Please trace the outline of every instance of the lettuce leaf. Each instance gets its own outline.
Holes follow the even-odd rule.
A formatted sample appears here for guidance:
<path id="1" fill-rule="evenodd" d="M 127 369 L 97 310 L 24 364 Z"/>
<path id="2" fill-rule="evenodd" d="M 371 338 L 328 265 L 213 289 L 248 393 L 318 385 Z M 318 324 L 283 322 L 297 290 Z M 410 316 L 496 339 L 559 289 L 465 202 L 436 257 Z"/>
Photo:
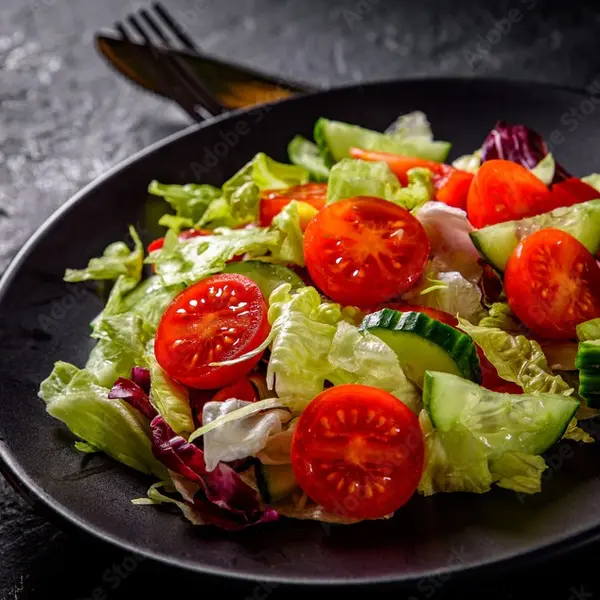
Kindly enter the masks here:
<path id="1" fill-rule="evenodd" d="M 168 184 L 163 184 L 153 179 L 148 188 L 148 192 L 153 195 L 163 197 L 175 211 L 175 215 L 165 215 L 158 223 L 178 231 L 182 228 L 190 228 L 200 221 L 211 203 L 221 196 L 221 190 L 211 185 L 189 183 L 184 185 Z"/>
<path id="2" fill-rule="evenodd" d="M 284 263 L 293 263 L 303 267 L 305 264 L 303 246 L 303 234 L 300 225 L 299 203 L 296 201 L 292 201 L 285 206 L 273 219 L 272 226 L 282 232 L 281 243 L 271 249 L 272 255 L 278 260 Z"/>
<path id="3" fill-rule="evenodd" d="M 293 397 L 306 404 L 323 390 L 325 380 L 334 368 L 327 360 L 336 330 L 337 323 L 342 319 L 341 310 L 338 304 L 322 302 L 319 293 L 312 287 L 301 288 L 292 296 L 290 292 L 291 288 L 290 284 L 282 284 L 271 294 L 268 318 L 272 326 L 271 333 L 271 353 L 267 371 L 267 384 L 270 389 L 274 389 L 280 397 Z"/>
<path id="4" fill-rule="evenodd" d="M 600 318 L 596 318 L 585 322 L 580 324 L 576 326 L 577 337 L 580 342 L 596 340 L 600 339 Z"/>
<path id="5" fill-rule="evenodd" d="M 375 335 L 361 330 L 344 321 L 338 323 L 328 357 L 329 362 L 337 369 L 329 375 L 329 380 L 335 384 L 355 383 L 374 387 L 387 391 L 399 399 L 417 414 L 422 407 L 420 390 L 411 382 L 407 379 L 398 361 L 396 353 Z"/>
<path id="6" fill-rule="evenodd" d="M 135 229 L 130 227 L 129 232 L 134 242 L 134 249 L 130 250 L 125 242 L 115 242 L 108 246 L 101 257 L 90 259 L 86 268 L 78 270 L 68 268 L 65 273 L 64 280 L 68 282 L 81 282 L 91 280 L 117 280 L 120 276 L 124 276 L 132 289 L 141 279 L 144 254 L 144 249 L 141 241 Z"/>
<path id="7" fill-rule="evenodd" d="M 491 305 L 488 311 L 488 315 L 483 318 L 479 323 L 479 327 L 497 328 L 510 333 L 522 333 L 526 330 L 519 320 L 515 317 L 507 303 L 497 302 Z"/>
<path id="8" fill-rule="evenodd" d="M 386 163 L 365 161 L 358 159 L 346 158 L 334 165 L 331 170 L 328 186 L 327 203 L 331 203 L 347 198 L 358 196 L 369 196 L 382 198 L 393 202 L 409 210 L 414 209 L 433 199 L 434 191 L 431 182 L 431 172 L 427 169 L 418 168 L 410 170 L 408 174 L 408 186 L 403 189 L 397 178 L 391 171 Z"/>
<path id="9" fill-rule="evenodd" d="M 386 129 L 384 133 L 387 135 L 394 136 L 400 139 L 409 139 L 420 138 L 429 141 L 433 141 L 433 132 L 429 121 L 425 113 L 421 111 L 414 111 L 409 113 L 403 114 L 396 118 Z"/>
<path id="10" fill-rule="evenodd" d="M 186 436 L 195 429 L 189 398 L 189 393 L 187 389 L 173 380 L 160 366 L 156 360 L 152 351 L 146 355 L 144 362 L 150 370 L 151 384 L 149 397 L 152 404 L 165 421 L 177 434 Z"/>
<path id="11" fill-rule="evenodd" d="M 500 487 L 522 493 L 531 494 L 537 493 L 541 491 L 541 477 L 547 466 L 542 456 L 527 454 L 519 452 L 507 452 L 497 458 L 491 460 L 489 466 L 491 475 L 496 485 Z"/>
<path id="12" fill-rule="evenodd" d="M 429 269 L 418 285 L 402 297 L 409 303 L 422 306 L 426 306 L 447 312 L 462 317 L 471 321 L 478 322 L 486 314 L 481 303 L 482 295 L 478 286 L 465 278 L 458 271 L 440 272 Z"/>
<path id="13" fill-rule="evenodd" d="M 467 218 L 466 212 L 457 208 L 451 207 L 441 202 L 427 202 L 414 213 L 416 218 L 423 226 L 428 236 L 431 247 L 431 252 L 436 270 L 440 272 L 457 271 L 474 284 L 478 281 L 482 272 L 482 268 L 479 263 L 479 254 L 469 235 L 473 228 Z"/>
<path id="14" fill-rule="evenodd" d="M 483 351 L 487 359 L 493 364 L 501 378 L 518 384 L 526 394 L 541 392 L 569 395 L 574 391 L 561 377 L 552 373 L 541 347 L 536 341 L 528 340 L 524 335 L 514 335 L 493 327 L 474 326 L 464 319 L 459 319 L 459 328 L 469 335 Z"/>
<path id="15" fill-rule="evenodd" d="M 329 170 L 316 144 L 299 135 L 292 139 L 287 148 L 290 161 L 294 164 L 304 168 L 308 171 L 312 179 L 316 181 L 327 181 L 329 176 Z"/>
<path id="16" fill-rule="evenodd" d="M 213 471 L 220 461 L 227 462 L 256 455 L 264 448 L 269 437 L 282 431 L 282 425 L 291 419 L 289 411 L 274 409 L 269 411 L 251 414 L 243 418 L 230 421 L 205 433 L 203 437 L 204 458 L 207 471 Z M 223 402 L 208 402 L 203 406 L 202 421 L 205 426 L 219 418 L 253 403 L 235 399 L 230 399 Z"/>
<path id="17" fill-rule="evenodd" d="M 146 474 L 153 474 L 162 479 L 167 475 L 166 470 L 154 457 L 152 453 L 147 419 L 120 399 L 108 400 L 109 389 L 100 385 L 96 377 L 87 370 L 81 370 L 69 363 L 57 362 L 50 376 L 41 383 L 39 397 L 45 401 L 48 413 L 63 422 L 76 436 L 119 461 Z"/>

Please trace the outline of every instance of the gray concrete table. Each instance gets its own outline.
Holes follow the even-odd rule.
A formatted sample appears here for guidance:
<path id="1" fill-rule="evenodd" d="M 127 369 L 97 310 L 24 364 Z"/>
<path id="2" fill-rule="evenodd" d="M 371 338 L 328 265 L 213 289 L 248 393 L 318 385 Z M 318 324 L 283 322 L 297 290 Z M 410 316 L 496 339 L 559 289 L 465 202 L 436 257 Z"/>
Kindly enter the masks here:
<path id="1" fill-rule="evenodd" d="M 167 4 L 207 51 L 267 71 L 327 86 L 347 82 L 420 75 L 484 75 L 546 81 L 582 87 L 600 77 L 599 27 L 600 9 L 597 1 L 506 0 L 501 2 L 357 0 L 170 0 Z M 142 4 L 130 0 L 0 0 L 0 273 L 39 224 L 81 187 L 113 165 L 148 144 L 189 124 L 179 109 L 137 89 L 117 77 L 97 56 L 92 44 L 94 33 Z M 116 598 L 172 596 L 185 593 L 210 594 L 223 582 L 186 576 L 148 564 L 72 534 L 65 534 L 29 509 L 0 476 L 0 599 L 77 598 Z M 594 586 L 596 546 L 530 573 L 525 582 L 507 579 L 471 584 L 439 580 L 423 582 L 405 596 L 420 600 L 447 597 L 459 592 L 463 597 L 514 598 L 533 596 L 588 599 L 600 586 Z M 290 596 L 291 592 L 236 584 L 231 591 L 240 597 Z"/>

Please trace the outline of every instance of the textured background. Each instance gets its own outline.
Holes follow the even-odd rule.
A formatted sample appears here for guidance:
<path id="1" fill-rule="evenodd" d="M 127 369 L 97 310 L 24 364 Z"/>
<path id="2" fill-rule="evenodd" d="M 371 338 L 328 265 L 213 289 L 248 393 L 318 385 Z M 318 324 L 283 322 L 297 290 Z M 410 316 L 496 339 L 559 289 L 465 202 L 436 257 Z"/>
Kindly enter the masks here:
<path id="1" fill-rule="evenodd" d="M 558 83 L 581 87 L 600 80 L 600 5 L 597 0 L 570 3 L 546 0 L 508 0 L 504 2 L 356 0 L 198 0 L 171 0 L 166 3 L 207 51 L 267 71 L 325 86 L 355 81 L 429 75 L 489 75 Z M 137 150 L 187 125 L 187 119 L 177 108 L 144 93 L 118 78 L 95 54 L 93 34 L 142 4 L 120 0 L 0 0 L 0 273 L 39 224 L 77 190 L 111 166 Z M 152 565 L 59 530 L 29 509 L 0 476 L 0 600 L 93 598 L 97 600 L 190 593 L 224 593 L 223 581 L 193 578 Z M 389 590 L 382 595 L 419 600 L 452 597 L 522 598 L 537 597 L 589 600 L 600 594 L 600 585 L 594 584 L 598 546 L 533 570 L 479 582 L 456 580 L 428 580 L 405 592 Z M 240 598 L 301 596 L 293 590 L 230 583 L 228 591 Z"/>

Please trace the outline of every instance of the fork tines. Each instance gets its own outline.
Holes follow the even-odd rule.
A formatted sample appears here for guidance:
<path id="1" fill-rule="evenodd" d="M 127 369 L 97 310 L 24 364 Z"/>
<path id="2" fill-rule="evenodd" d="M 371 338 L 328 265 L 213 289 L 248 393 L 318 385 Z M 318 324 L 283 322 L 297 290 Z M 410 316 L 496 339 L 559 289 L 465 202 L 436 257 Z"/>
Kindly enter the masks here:
<path id="1" fill-rule="evenodd" d="M 136 13 L 127 15 L 125 22 L 115 22 L 115 29 L 122 38 L 130 42 L 136 42 L 136 35 L 150 49 L 155 60 L 156 75 L 183 109 L 193 118 L 198 121 L 223 113 L 226 109 L 206 88 L 202 82 L 183 60 L 172 51 L 178 50 L 172 39 L 178 40 L 187 52 L 199 54 L 200 50 L 193 41 L 162 5 L 156 1 L 149 9 L 141 9 Z"/>

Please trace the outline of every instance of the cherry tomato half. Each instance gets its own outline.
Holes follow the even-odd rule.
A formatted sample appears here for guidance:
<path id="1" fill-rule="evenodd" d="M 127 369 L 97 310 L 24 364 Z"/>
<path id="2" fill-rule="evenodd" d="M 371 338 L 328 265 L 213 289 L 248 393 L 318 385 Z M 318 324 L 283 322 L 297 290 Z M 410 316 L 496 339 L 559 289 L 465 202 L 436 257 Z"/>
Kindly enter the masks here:
<path id="1" fill-rule="evenodd" d="M 403 185 L 408 185 L 408 170 L 419 167 L 428 169 L 433 173 L 432 182 L 436 190 L 436 200 L 457 208 L 466 209 L 467 200 L 469 188 L 473 178 L 473 174 L 452 167 L 443 163 L 425 159 L 392 154 L 384 152 L 368 151 L 357 148 L 351 148 L 350 155 L 354 158 L 369 161 L 382 161 L 387 163 L 390 169 L 398 178 Z"/>
<path id="2" fill-rule="evenodd" d="M 318 210 L 320 210 L 325 206 L 327 195 L 327 183 L 308 183 L 291 187 L 286 189 L 266 190 L 261 193 L 259 222 L 261 226 L 266 227 L 270 225 L 274 217 L 288 204 L 294 200 L 308 204 Z"/>
<path id="3" fill-rule="evenodd" d="M 212 401 L 225 401 L 232 398 L 249 402 L 254 402 L 258 400 L 258 395 L 256 389 L 246 377 L 243 377 L 242 379 L 220 390 L 213 396 Z"/>
<path id="4" fill-rule="evenodd" d="M 324 293 L 335 301 L 346 305 L 369 306 L 388 300 L 403 293 L 415 284 L 421 275 L 430 253 L 429 239 L 421 223 L 406 210 L 388 201 L 377 198 L 358 197 L 339 201 L 328 205 L 308 224 L 304 239 L 304 251 L 307 267 L 312 280 Z"/>
<path id="5" fill-rule="evenodd" d="M 587 320 L 600 317 L 600 268 L 592 254 L 575 238 L 566 232 L 549 228 L 539 230 L 525 238 L 515 249 L 508 260 L 504 278 L 505 290 L 510 307 L 517 317 L 533 332 L 547 339 L 570 339 L 576 336 L 576 325 Z"/>
<path id="6" fill-rule="evenodd" d="M 544 213 L 554 208 L 553 201 L 550 191 L 533 173 L 526 168 L 516 163 L 510 161 L 497 159 L 484 162 L 475 175 L 469 189 L 467 204 L 467 210 L 469 221 L 477 228 L 511 220 L 516 220 Z"/>
<path id="7" fill-rule="evenodd" d="M 305 493 L 328 511 L 344 517 L 362 519 L 383 517 L 395 511 L 408 501 L 417 488 L 422 473 L 424 457 L 424 442 L 417 418 L 411 410 L 399 400 L 387 392 L 367 386 L 350 384 L 329 388 L 314 398 L 301 415 L 295 429 L 291 451 L 292 466 L 296 479 Z"/>
<path id="8" fill-rule="evenodd" d="M 256 348 L 266 339 L 269 329 L 267 318 L 267 305 L 257 285 L 247 277 L 237 274 L 222 274 L 209 277 L 189 287 L 178 295 L 167 308 L 158 326 L 155 343 L 155 354 L 158 362 L 171 377 L 188 386 L 201 389 L 216 389 L 233 383 L 249 372 L 260 359 L 261 355 L 257 355 L 245 361 L 229 366 L 208 366 L 212 362 L 232 360 Z"/>

